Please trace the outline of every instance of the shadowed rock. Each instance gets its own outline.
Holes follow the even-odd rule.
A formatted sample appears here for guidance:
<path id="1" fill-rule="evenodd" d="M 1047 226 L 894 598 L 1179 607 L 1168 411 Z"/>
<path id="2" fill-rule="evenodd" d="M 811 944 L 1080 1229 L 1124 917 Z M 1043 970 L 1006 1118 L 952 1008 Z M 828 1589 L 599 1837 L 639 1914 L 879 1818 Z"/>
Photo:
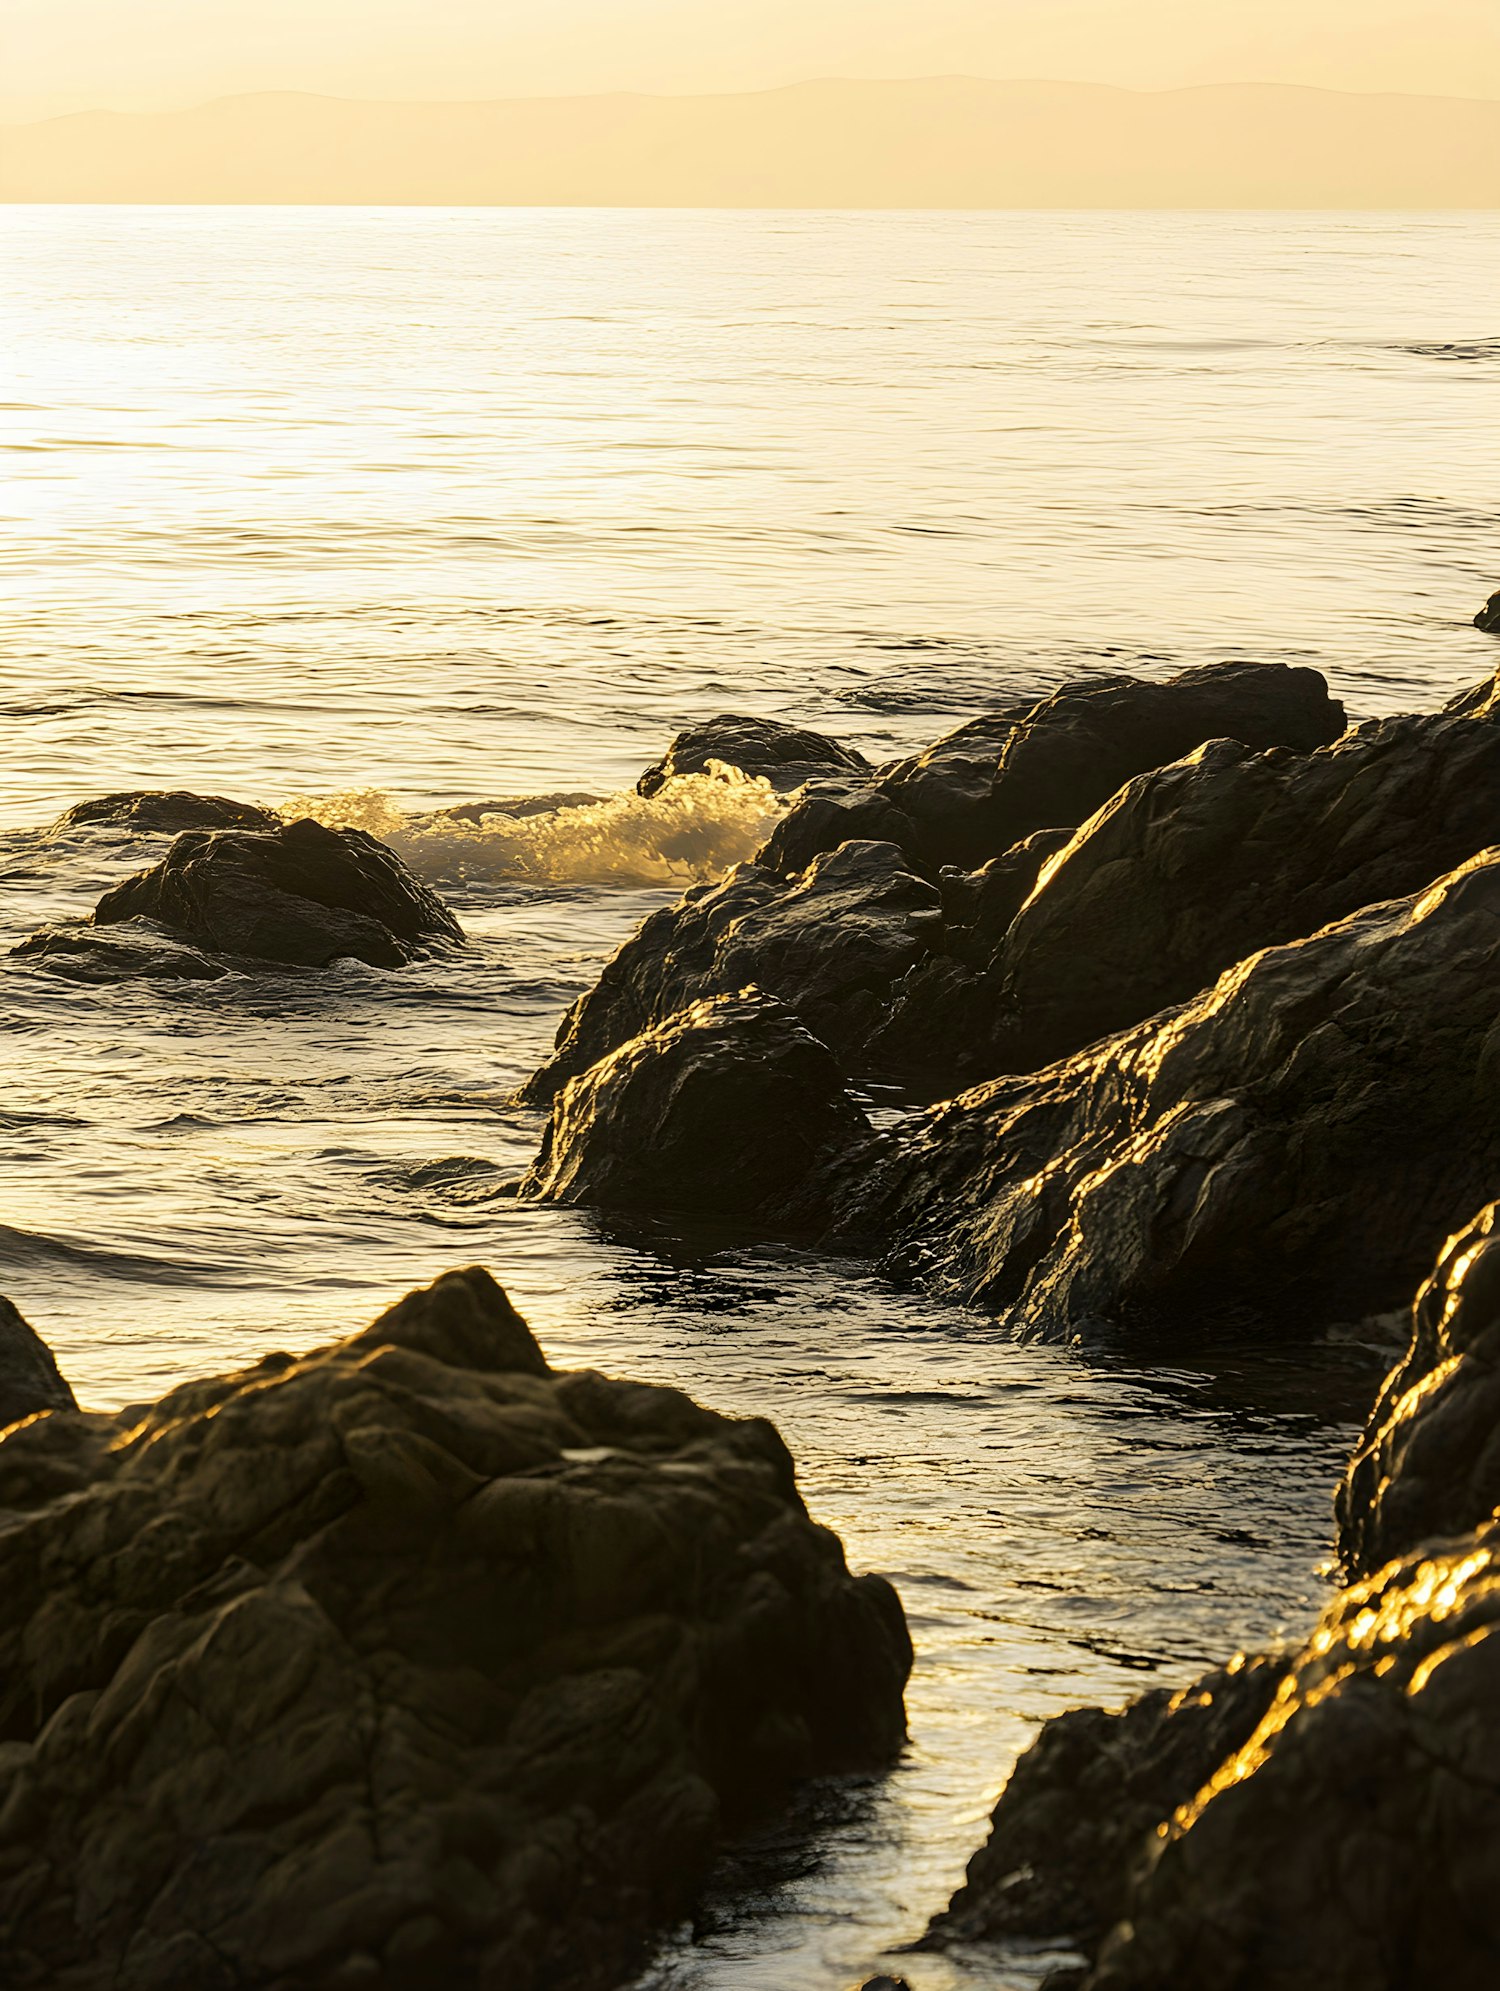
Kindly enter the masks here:
<path id="1" fill-rule="evenodd" d="M 76 1409 L 73 1393 L 60 1372 L 51 1351 L 8 1299 L 0 1297 L 0 1428 L 45 1411 Z"/>
<path id="2" fill-rule="evenodd" d="M 654 913 L 605 967 L 596 986 L 573 1004 L 559 1032 L 556 1052 L 526 1088 L 532 1101 L 549 1101 L 567 1080 L 695 1001 L 755 985 L 789 1005 L 813 1033 L 836 1048 L 867 1031 L 890 981 L 925 950 L 927 936 L 939 924 L 938 893 L 888 844 L 851 842 L 822 857 L 790 885 L 758 865 L 740 865 L 719 884 L 690 891 L 678 906 Z"/>
<path id="3" fill-rule="evenodd" d="M 894 991 L 892 1011 L 870 1042 L 888 1064 L 899 1062 L 904 1046 L 931 1059 L 947 1045 L 954 1082 L 1038 1068 L 1197 994 L 1237 961 L 1263 948 L 1299 938 L 1375 902 L 1408 895 L 1500 839 L 1500 718 L 1491 696 L 1462 716 L 1451 712 L 1374 721 L 1315 754 L 1253 753 L 1231 740 L 1215 741 L 1183 761 L 1131 780 L 1076 833 L 971 977 L 919 964 Z"/>
<path id="4" fill-rule="evenodd" d="M 1483 632 L 1493 634 L 1500 634 L 1500 591 L 1489 597 L 1485 605 L 1474 618 L 1474 625 Z"/>
<path id="5" fill-rule="evenodd" d="M 191 832 L 180 836 L 159 864 L 128 879 L 101 898 L 93 916 L 98 927 L 144 918 L 159 921 L 174 934 L 223 954 L 308 966 L 323 966 L 339 958 L 357 958 L 379 967 L 396 967 L 415 958 L 433 941 L 462 941 L 462 929 L 437 896 L 411 874 L 398 857 L 366 833 L 301 820 L 269 833 L 230 831 Z"/>
<path id="6" fill-rule="evenodd" d="M 60 924 L 38 930 L 10 951 L 55 975 L 80 982 L 101 983 L 140 979 L 177 980 L 213 980 L 229 972 L 228 966 L 192 948 L 154 922 L 142 919 L 122 923 L 118 928 L 102 931 L 88 924 Z"/>
<path id="7" fill-rule="evenodd" d="M 833 1236 L 851 1243 L 895 1242 L 886 1265 L 902 1276 L 923 1278 L 1006 1315 L 1025 1332 L 1055 1339 L 1140 1314 L 1195 1319 L 1251 1310 L 1288 1328 L 1357 1318 L 1401 1305 L 1455 1226 L 1500 1189 L 1500 976 L 1500 853 L 1487 852 L 1416 897 L 1375 906 L 1306 940 L 1251 957 L 1192 1003 L 1032 1076 L 994 1080 L 881 1137 L 820 1187 L 838 1213 Z"/>
<path id="8" fill-rule="evenodd" d="M 868 764 L 860 753 L 816 732 L 757 717 L 723 714 L 686 728 L 676 736 L 662 758 L 646 770 L 637 782 L 637 793 L 649 799 L 670 779 L 682 775 L 704 773 L 712 761 L 769 782 L 777 791 L 786 792 L 819 777 L 867 770 Z"/>
<path id="9" fill-rule="evenodd" d="M 673 1390 L 550 1371 L 530 1335 L 485 1273 L 454 1273 L 338 1346 L 188 1385 L 117 1418 L 59 1415 L 17 1427 L 0 1444 L 0 1733 L 0 1920 L 6 1932 L 5 1983 L 19 1991 L 229 1991 L 229 1987 L 505 1985 L 508 1991 L 602 1991 L 628 1974 L 651 1932 L 682 1911 L 722 1833 L 801 1776 L 884 1763 L 899 1745 L 909 1646 L 895 1593 L 878 1578 L 851 1579 L 836 1539 L 807 1519 L 786 1451 L 769 1423 L 719 1418 Z"/>
<path id="10" fill-rule="evenodd" d="M 1395 1557 L 1412 1554 L 1424 1541 L 1461 1533 L 1487 1521 L 1500 1504 L 1500 1208 L 1492 1204 L 1446 1244 L 1432 1277 L 1416 1298 L 1411 1348 L 1386 1381 L 1338 1497 L 1341 1561 L 1350 1575 L 1366 1575 Z"/>
<path id="11" fill-rule="evenodd" d="M 192 830 L 233 829 L 274 832 L 281 827 L 281 819 L 274 811 L 216 796 L 203 796 L 184 791 L 126 791 L 86 800 L 65 811 L 52 826 L 53 834 L 91 827 L 106 827 L 150 833 L 179 833 Z"/>
<path id="12" fill-rule="evenodd" d="M 565 1087 L 555 1104 L 542 1151 L 521 1192 L 537 1199 L 628 1208 L 659 1208 L 750 1217 L 805 1182 L 817 1163 L 870 1133 L 867 1120 L 847 1093 L 834 1057 L 784 1005 L 751 988 L 739 994 L 696 1003 L 613 1052 Z"/>

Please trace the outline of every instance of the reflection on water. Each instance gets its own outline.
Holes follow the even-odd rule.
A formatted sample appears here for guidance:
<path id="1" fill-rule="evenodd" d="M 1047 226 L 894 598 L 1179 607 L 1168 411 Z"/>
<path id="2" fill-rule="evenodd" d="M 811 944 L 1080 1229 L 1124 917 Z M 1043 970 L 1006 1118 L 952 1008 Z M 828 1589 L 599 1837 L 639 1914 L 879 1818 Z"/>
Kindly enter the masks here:
<path id="1" fill-rule="evenodd" d="M 1169 1681 L 1311 1618 L 1331 1531 L 1329 1493 L 1375 1380 L 1368 1353 L 1019 1348 L 981 1319 L 884 1286 L 862 1265 L 720 1232 L 611 1224 L 493 1196 L 532 1155 L 539 1124 L 507 1103 L 569 1003 L 627 931 L 682 883 L 752 848 L 765 797 L 701 782 L 647 808 L 629 790 L 677 726 L 728 708 L 794 717 L 888 759 L 979 710 L 1103 667 L 1159 672 L 1229 654 L 1317 663 L 1359 712 L 1434 704 L 1497 660 L 1466 619 L 1491 588 L 1492 475 L 1473 443 L 1500 360 L 1474 278 L 1500 246 L 1494 217 L 677 215 L 42 209 L 3 211 L 11 382 L 0 437 L 23 481 L 0 690 L 0 947 L 52 917 L 75 917 L 162 842 L 39 832 L 71 800 L 136 784 L 194 787 L 266 802 L 356 793 L 454 902 L 472 946 L 392 975 L 362 966 L 97 989 L 0 957 L 8 1084 L 0 1119 L 0 1281 L 48 1339 L 86 1402 L 139 1401 L 190 1374 L 328 1338 L 455 1263 L 488 1263 L 532 1320 L 552 1358 L 675 1383 L 722 1409 L 777 1419 L 813 1510 L 903 1592 L 918 1647 L 908 1754 L 891 1778 L 815 1789 L 773 1834 L 739 1851 L 645 1982 L 657 1991 L 842 1991 L 947 1899 L 1017 1752 L 1045 1715 Z M 560 792 L 579 806 L 430 822 L 430 811 Z M 964 1963 L 902 1958 L 917 1991 L 958 1991 Z M 1017 1950 L 977 1982 L 1034 1985 L 1046 1960 Z"/>

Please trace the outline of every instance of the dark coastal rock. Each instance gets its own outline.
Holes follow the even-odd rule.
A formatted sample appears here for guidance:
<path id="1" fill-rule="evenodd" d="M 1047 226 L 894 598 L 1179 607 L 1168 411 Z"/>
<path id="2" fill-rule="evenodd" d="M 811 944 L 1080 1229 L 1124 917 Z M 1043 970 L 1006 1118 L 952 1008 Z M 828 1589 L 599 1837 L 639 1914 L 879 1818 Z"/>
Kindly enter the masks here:
<path id="1" fill-rule="evenodd" d="M 274 811 L 216 796 L 203 796 L 184 791 L 126 791 L 84 801 L 65 811 L 52 826 L 53 833 L 64 833 L 83 828 L 104 827 L 150 833 L 180 833 L 191 830 L 236 829 L 273 833 L 281 827 L 281 819 Z"/>
<path id="2" fill-rule="evenodd" d="M 819 1187 L 838 1213 L 831 1237 L 863 1248 L 887 1242 L 889 1271 L 929 1281 L 1010 1318 L 1024 1333 L 1063 1339 L 1104 1322 L 1254 1316 L 1298 1332 L 1400 1306 L 1429 1268 L 1443 1239 L 1500 1188 L 1500 852 L 1487 852 L 1419 895 L 1373 907 L 1309 938 L 1244 961 L 1190 1004 L 1034 1075 L 993 1080 L 878 1138 Z"/>
<path id="3" fill-rule="evenodd" d="M 550 1201 L 750 1216 L 805 1182 L 817 1163 L 870 1133 L 867 1120 L 845 1090 L 836 1061 L 783 1004 L 750 988 L 741 994 L 698 1002 L 628 1042 L 568 1084 L 556 1102 L 540 1156 L 521 1193 Z"/>
<path id="4" fill-rule="evenodd" d="M 12 953 L 67 979 L 90 983 L 107 983 L 125 980 L 212 980 L 231 972 L 226 965 L 187 945 L 157 923 L 139 918 L 104 931 L 87 924 L 61 924 L 40 929 L 13 948 Z"/>
<path id="5" fill-rule="evenodd" d="M 1082 1984 L 1096 1991 L 1415 1991 L 1416 1986 L 1479 1988 L 1500 1981 L 1500 1934 L 1493 1912 L 1500 1860 L 1500 1529 L 1495 1524 L 1385 1571 L 1341 1596 L 1294 1658 L 1262 1722 L 1244 1746 L 1216 1766 L 1197 1795 L 1160 1824 L 1146 1871 L 1129 1890 L 1126 1910 Z"/>
<path id="6" fill-rule="evenodd" d="M 674 739 L 663 756 L 640 776 L 636 792 L 649 799 L 674 777 L 706 772 L 711 761 L 768 782 L 781 793 L 821 777 L 866 771 L 868 764 L 861 754 L 822 734 L 747 715 L 723 714 L 684 729 Z"/>
<path id="7" fill-rule="evenodd" d="M 128 879 L 101 898 L 93 916 L 99 927 L 145 918 L 220 954 L 319 967 L 348 956 L 382 967 L 396 967 L 417 957 L 430 942 L 463 940 L 461 927 L 434 893 L 416 879 L 396 855 L 364 832 L 301 820 L 272 832 L 200 831 L 181 835 L 159 864 Z"/>
<path id="8" fill-rule="evenodd" d="M 906 863 L 917 841 L 912 821 L 874 781 L 847 780 L 814 782 L 777 823 L 755 860 L 757 867 L 787 880 L 795 880 L 822 856 L 851 841 L 888 843 L 900 850 Z"/>
<path id="9" fill-rule="evenodd" d="M 1406 896 L 1500 840 L 1500 714 L 1491 698 L 1461 717 L 1450 712 L 1370 722 L 1314 754 L 1258 753 L 1224 739 L 1128 783 L 1084 825 L 1048 867 L 1046 879 L 1001 934 L 969 993 L 965 1036 L 951 1033 L 952 996 L 919 966 L 898 989 L 875 1042 L 885 1050 L 951 1044 L 956 1082 L 1039 1068 L 1191 997 L 1249 954 L 1308 934 L 1378 901 Z"/>
<path id="10" fill-rule="evenodd" d="M 1424 1541 L 1465 1532 L 1487 1521 L 1500 1507 L 1500 1208 L 1492 1204 L 1446 1244 L 1433 1275 L 1415 1301 L 1411 1348 L 1386 1381 L 1337 1498 L 1342 1566 L 1351 1575 L 1366 1575 L 1398 1556 L 1410 1556 Z"/>
<path id="11" fill-rule="evenodd" d="M 1121 1713 L 1081 1707 L 1050 1720 L 1019 1760 L 992 1814 L 990 1839 L 970 1863 L 964 1884 L 927 1932 L 924 1949 L 1012 1936 L 1069 1942 L 1092 1948 L 1127 1910 L 1129 1889 L 1161 1823 L 1190 1801 L 1218 1767 L 1244 1747 L 1260 1724 L 1288 1668 L 1284 1659 L 1239 1657 L 1186 1690 L 1160 1689 L 1146 1694 Z"/>
<path id="12" fill-rule="evenodd" d="M 9 1300 L 0 1296 L 0 1428 L 45 1411 L 77 1408 L 72 1390 L 62 1376 L 50 1350 Z"/>
<path id="13" fill-rule="evenodd" d="M 909 860 L 931 871 L 946 864 L 972 870 L 1044 829 L 1077 827 L 1135 775 L 1180 759 L 1209 740 L 1232 737 L 1251 750 L 1282 746 L 1306 753 L 1339 737 L 1345 717 L 1316 670 L 1272 664 L 1229 663 L 1192 669 L 1164 682 L 1107 674 L 1068 685 L 1030 708 L 1017 707 L 970 722 L 928 750 L 884 773 L 859 801 L 864 809 L 883 804 L 912 827 L 903 833 L 894 824 L 881 832 L 900 844 Z M 816 840 L 801 817 L 817 800 L 806 797 L 778 827 L 760 862 L 806 864 Z M 821 832 L 833 836 L 839 827 L 836 815 Z"/>
<path id="14" fill-rule="evenodd" d="M 187 1385 L 117 1418 L 58 1415 L 16 1427 L 0 1444 L 0 1900 L 7 1986 L 19 1991 L 331 1991 L 338 1986 L 505 1986 L 507 1991 L 604 1991 L 629 1973 L 651 1933 L 682 1911 L 721 1836 L 797 1778 L 883 1764 L 900 1744 L 909 1645 L 896 1595 L 878 1578 L 851 1579 L 836 1538 L 809 1521 L 773 1426 L 718 1417 L 674 1390 L 554 1371 L 486 1273 L 454 1273 L 338 1346 Z"/>
<path id="15" fill-rule="evenodd" d="M 1485 633 L 1500 634 L 1500 591 L 1489 597 L 1485 605 L 1474 618 L 1474 626 Z"/>
<path id="16" fill-rule="evenodd" d="M 823 857 L 791 885 L 758 865 L 740 865 L 717 885 L 690 891 L 679 905 L 653 914 L 605 967 L 597 984 L 570 1009 L 559 1032 L 556 1053 L 527 1087 L 527 1097 L 542 1103 L 613 1050 L 698 1000 L 755 986 L 785 1002 L 816 1036 L 836 1048 L 861 1036 L 879 1012 L 885 988 L 925 949 L 927 935 L 939 925 L 939 894 L 889 845 L 851 841 Z"/>

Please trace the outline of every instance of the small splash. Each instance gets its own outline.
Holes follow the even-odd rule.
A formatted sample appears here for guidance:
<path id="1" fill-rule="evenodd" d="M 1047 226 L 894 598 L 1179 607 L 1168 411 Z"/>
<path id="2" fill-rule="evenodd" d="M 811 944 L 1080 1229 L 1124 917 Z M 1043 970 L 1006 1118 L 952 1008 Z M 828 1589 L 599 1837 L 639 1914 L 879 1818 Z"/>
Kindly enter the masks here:
<path id="1" fill-rule="evenodd" d="M 387 844 L 427 881 L 509 880 L 630 886 L 705 882 L 751 857 L 763 842 L 782 803 L 770 783 L 712 761 L 707 772 L 673 777 L 650 799 L 628 791 L 594 800 L 560 797 L 524 798 L 452 812 L 409 813 L 384 790 L 354 790 L 323 797 L 299 797 L 281 807 L 284 819 L 307 816 L 330 826 L 360 828 Z"/>

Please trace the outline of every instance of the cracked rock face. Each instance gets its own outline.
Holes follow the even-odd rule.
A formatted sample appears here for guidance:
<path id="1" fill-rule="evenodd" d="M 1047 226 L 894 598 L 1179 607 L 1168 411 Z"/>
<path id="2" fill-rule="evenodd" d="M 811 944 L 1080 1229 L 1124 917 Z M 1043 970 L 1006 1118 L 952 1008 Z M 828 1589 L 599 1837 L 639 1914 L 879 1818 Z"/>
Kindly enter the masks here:
<path id="1" fill-rule="evenodd" d="M 737 866 L 719 885 L 690 891 L 679 905 L 653 914 L 605 967 L 597 984 L 570 1009 L 559 1032 L 557 1051 L 527 1087 L 527 1097 L 543 1103 L 600 1059 L 696 1001 L 754 986 L 786 1003 L 815 1035 L 836 1049 L 867 1029 L 891 980 L 926 950 L 926 937 L 940 921 L 938 892 L 912 871 L 894 845 L 852 841 L 825 855 L 789 884 L 757 864 Z"/>
<path id="2" fill-rule="evenodd" d="M 1372 907 L 1305 940 L 1252 956 L 1193 1002 L 1040 1073 L 984 1084 L 876 1141 L 822 1186 L 837 1214 L 832 1236 L 845 1244 L 893 1244 L 886 1265 L 1008 1315 L 1022 1331 L 1056 1339 L 1141 1315 L 1200 1318 L 1232 1307 L 1295 1329 L 1389 1311 L 1415 1288 L 1445 1237 L 1500 1189 L 1500 854 L 1487 851 L 1417 896 Z"/>
<path id="3" fill-rule="evenodd" d="M 1447 1243 L 1414 1307 L 1411 1349 L 1386 1381 L 1337 1498 L 1341 1560 L 1350 1575 L 1366 1575 L 1393 1558 L 1411 1554 L 1423 1541 L 1464 1532 L 1488 1520 L 1500 1505 L 1500 1208 L 1492 1204 Z"/>
<path id="4" fill-rule="evenodd" d="M 433 943 L 463 941 L 462 930 L 440 899 L 408 870 L 396 855 L 364 832 L 302 820 L 267 833 L 235 830 L 191 831 L 180 836 L 160 863 L 125 880 L 101 898 L 92 919 L 97 928 L 144 920 L 161 923 L 173 936 L 220 954 L 304 966 L 324 966 L 340 958 L 356 958 L 380 967 L 396 967 L 414 959 Z"/>
<path id="5" fill-rule="evenodd" d="M 636 792 L 649 799 L 673 777 L 706 772 L 712 761 L 766 781 L 779 792 L 788 792 L 814 779 L 865 772 L 869 766 L 862 755 L 825 735 L 779 722 L 745 715 L 723 714 L 686 728 L 675 737 L 665 754 L 640 776 Z"/>
<path id="6" fill-rule="evenodd" d="M 0 1907 L 7 1985 L 22 1991 L 321 1991 L 349 1986 L 594 1991 L 619 1981 L 702 1876 L 718 1834 L 798 1776 L 882 1763 L 900 1745 L 909 1644 L 896 1596 L 879 1578 L 851 1579 L 836 1540 L 807 1519 L 786 1451 L 769 1423 L 721 1419 L 674 1391 L 553 1370 L 489 1276 L 470 1270 L 410 1296 L 360 1335 L 300 1360 L 280 1355 L 112 1417 L 61 1411 L 14 1427 L 0 1443 Z"/>
<path id="7" fill-rule="evenodd" d="M 868 1121 L 846 1091 L 834 1057 L 784 1005 L 752 989 L 692 1005 L 613 1052 L 565 1087 L 555 1106 L 540 1155 L 521 1193 L 540 1200 L 750 1217 L 794 1191 L 827 1156 L 869 1136 Z"/>

